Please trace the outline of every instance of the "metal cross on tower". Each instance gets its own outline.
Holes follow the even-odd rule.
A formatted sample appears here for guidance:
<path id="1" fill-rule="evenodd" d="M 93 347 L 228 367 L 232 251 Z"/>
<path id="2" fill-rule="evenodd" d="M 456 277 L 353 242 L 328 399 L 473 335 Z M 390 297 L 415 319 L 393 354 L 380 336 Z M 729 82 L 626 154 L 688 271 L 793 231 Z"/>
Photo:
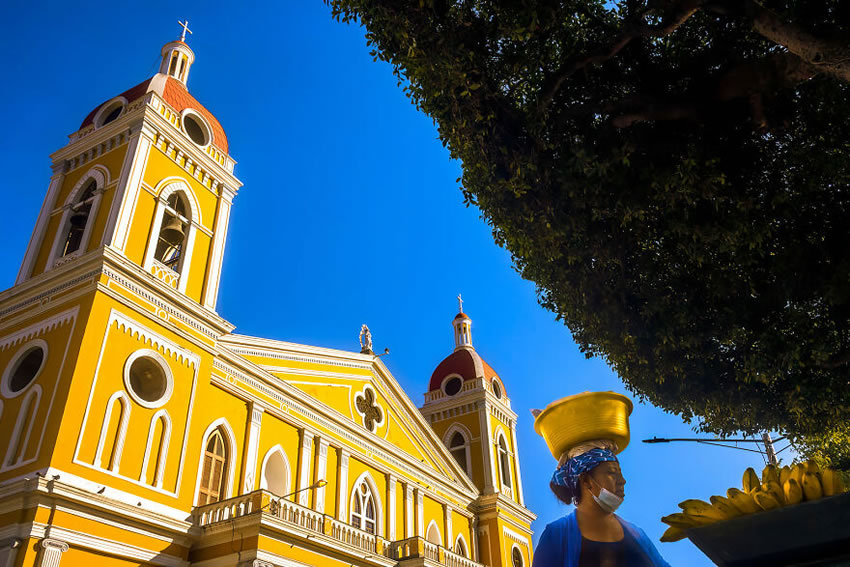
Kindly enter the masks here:
<path id="1" fill-rule="evenodd" d="M 459 308 L 459 313 L 463 313 L 463 309 L 462 307 L 463 301 L 461 297 L 461 295 L 460 293 L 457 297 Z"/>
<path id="2" fill-rule="evenodd" d="M 192 34 L 193 33 L 188 27 L 188 20 L 186 20 L 183 22 L 178 21 L 178 24 L 182 26 L 183 30 L 180 39 L 181 42 L 185 42 L 186 33 Z"/>

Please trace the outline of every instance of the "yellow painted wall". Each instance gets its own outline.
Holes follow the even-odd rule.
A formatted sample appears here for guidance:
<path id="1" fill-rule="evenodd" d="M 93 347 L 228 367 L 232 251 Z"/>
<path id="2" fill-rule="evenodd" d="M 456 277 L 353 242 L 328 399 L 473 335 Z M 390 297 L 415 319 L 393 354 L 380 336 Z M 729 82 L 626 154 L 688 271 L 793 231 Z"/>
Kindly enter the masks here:
<path id="1" fill-rule="evenodd" d="M 349 489 L 345 492 L 347 500 L 346 507 L 350 518 L 351 509 L 350 502 L 351 493 L 357 487 L 356 482 L 362 473 L 368 472 L 374 482 L 377 494 L 375 496 L 380 501 L 381 517 L 383 524 L 383 533 L 386 534 L 387 522 L 386 491 L 386 478 L 384 474 L 373 467 L 364 463 L 353 457 L 349 459 L 349 470 L 348 474 L 349 484 Z"/>
<path id="2" fill-rule="evenodd" d="M 255 475 L 255 488 L 259 489 L 262 476 L 262 469 L 263 459 L 272 447 L 280 445 L 284 452 L 289 466 L 289 482 L 288 493 L 297 488 L 297 482 L 299 443 L 299 434 L 297 429 L 275 416 L 267 412 L 263 416 L 258 448 L 257 469 Z"/>

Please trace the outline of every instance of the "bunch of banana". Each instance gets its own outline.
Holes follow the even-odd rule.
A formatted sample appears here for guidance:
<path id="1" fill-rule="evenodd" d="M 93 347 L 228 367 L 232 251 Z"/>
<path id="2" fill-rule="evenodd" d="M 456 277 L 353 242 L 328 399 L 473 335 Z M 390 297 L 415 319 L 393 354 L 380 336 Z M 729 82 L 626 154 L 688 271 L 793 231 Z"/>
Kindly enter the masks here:
<path id="1" fill-rule="evenodd" d="M 746 515 L 842 493 L 846 490 L 840 474 L 831 469 L 820 469 L 814 461 L 779 468 L 772 464 L 765 467 L 760 480 L 753 468 L 747 468 L 742 479 L 742 490 L 735 488 L 728 489 L 726 497 L 713 495 L 708 502 L 693 499 L 685 500 L 678 505 L 683 511 L 662 517 L 661 521 L 670 526 L 661 537 L 662 542 L 677 541 L 686 537 L 686 530 L 739 516 Z"/>

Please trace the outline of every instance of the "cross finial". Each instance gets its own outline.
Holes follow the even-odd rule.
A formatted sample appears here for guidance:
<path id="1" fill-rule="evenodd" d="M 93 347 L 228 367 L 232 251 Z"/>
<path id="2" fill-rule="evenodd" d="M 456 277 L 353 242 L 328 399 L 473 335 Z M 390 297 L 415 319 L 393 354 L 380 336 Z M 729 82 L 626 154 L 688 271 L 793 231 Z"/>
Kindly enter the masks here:
<path id="1" fill-rule="evenodd" d="M 182 26 L 184 28 L 183 29 L 180 40 L 181 42 L 185 42 L 186 33 L 192 34 L 192 32 L 188 27 L 188 20 L 186 20 L 182 22 L 178 21 L 178 24 Z"/>
<path id="2" fill-rule="evenodd" d="M 463 305 L 462 307 L 463 301 L 460 293 L 457 297 L 459 308 L 459 313 L 463 313 Z"/>

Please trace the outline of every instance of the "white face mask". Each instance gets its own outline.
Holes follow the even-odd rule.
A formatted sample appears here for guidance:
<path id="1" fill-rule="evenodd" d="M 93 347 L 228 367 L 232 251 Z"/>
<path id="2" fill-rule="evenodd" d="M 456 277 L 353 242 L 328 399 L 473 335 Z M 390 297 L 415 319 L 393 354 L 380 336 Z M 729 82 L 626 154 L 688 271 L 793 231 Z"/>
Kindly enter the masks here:
<path id="1" fill-rule="evenodd" d="M 600 487 L 600 493 L 598 497 L 591 492 L 591 494 L 595 502 L 606 512 L 613 513 L 622 503 L 624 499 L 600 486 L 591 476 L 587 477 Z"/>

